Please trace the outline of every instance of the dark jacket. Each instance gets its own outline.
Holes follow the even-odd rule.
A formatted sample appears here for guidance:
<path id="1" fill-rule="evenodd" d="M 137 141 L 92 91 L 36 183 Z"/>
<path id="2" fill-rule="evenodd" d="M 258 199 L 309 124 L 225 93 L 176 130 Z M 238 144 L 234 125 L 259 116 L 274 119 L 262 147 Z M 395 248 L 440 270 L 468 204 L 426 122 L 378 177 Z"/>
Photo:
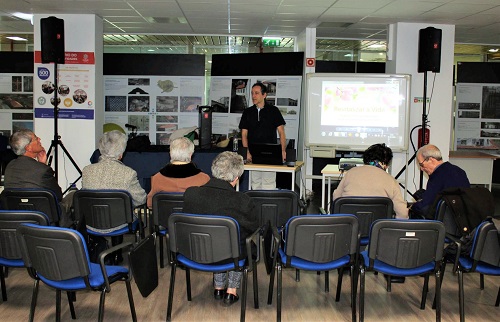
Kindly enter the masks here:
<path id="1" fill-rule="evenodd" d="M 254 210 L 255 207 L 253 202 L 248 195 L 237 191 L 227 182 L 216 178 L 211 178 L 207 184 L 199 187 L 190 187 L 184 193 L 184 201 L 183 212 L 187 213 L 228 216 L 233 218 L 239 223 L 240 229 L 240 241 L 243 243 L 246 237 L 252 234 L 259 226 Z"/>
<path id="2" fill-rule="evenodd" d="M 40 188 L 52 190 L 55 194 L 58 200 L 61 201 L 63 196 L 61 188 L 55 178 L 53 169 L 49 166 L 27 156 L 19 156 L 18 158 L 11 161 L 8 164 L 5 171 L 5 175 L 4 184 L 6 189 L 13 188 Z"/>

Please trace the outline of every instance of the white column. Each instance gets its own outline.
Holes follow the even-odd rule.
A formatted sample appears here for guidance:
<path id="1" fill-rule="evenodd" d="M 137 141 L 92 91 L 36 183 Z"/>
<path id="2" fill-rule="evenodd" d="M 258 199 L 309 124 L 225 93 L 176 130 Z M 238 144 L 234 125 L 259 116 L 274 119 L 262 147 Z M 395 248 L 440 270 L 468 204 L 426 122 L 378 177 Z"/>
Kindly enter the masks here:
<path id="1" fill-rule="evenodd" d="M 50 98 L 53 94 L 44 93 L 40 86 L 47 81 L 54 82 L 54 64 L 41 64 L 41 41 L 40 19 L 53 16 L 64 20 L 65 64 L 58 64 L 59 84 L 69 86 L 69 92 L 64 95 L 58 95 L 61 100 L 60 106 L 60 116 L 58 120 L 58 132 L 65 147 L 80 169 L 89 164 L 89 160 L 96 146 L 96 142 L 102 134 L 102 126 L 104 122 L 104 104 L 102 76 L 103 70 L 103 22 L 100 17 L 90 14 L 35 14 L 34 19 L 34 41 L 35 59 L 34 82 L 34 108 L 35 112 L 34 131 L 42 140 L 44 147 L 48 150 L 54 137 L 54 118 L 46 115 L 53 107 L 50 103 Z M 58 174 L 59 184 L 64 190 L 80 176 L 78 172 L 62 149 L 58 145 Z M 77 95 L 85 91 L 87 96 L 84 102 L 75 100 L 73 95 L 78 88 Z M 44 71 L 40 74 L 49 74 L 49 78 L 42 76 L 38 73 L 40 69 Z M 76 185 L 81 188 L 81 179 Z"/>

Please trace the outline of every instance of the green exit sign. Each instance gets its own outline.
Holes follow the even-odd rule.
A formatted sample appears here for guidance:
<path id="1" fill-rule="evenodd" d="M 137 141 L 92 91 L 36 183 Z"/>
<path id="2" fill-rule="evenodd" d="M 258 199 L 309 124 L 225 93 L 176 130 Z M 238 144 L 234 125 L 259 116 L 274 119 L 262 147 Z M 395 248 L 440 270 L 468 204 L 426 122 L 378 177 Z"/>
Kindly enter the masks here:
<path id="1" fill-rule="evenodd" d="M 278 47 L 280 46 L 281 38 L 267 38 L 263 37 L 262 40 L 263 46 L 268 47 Z"/>

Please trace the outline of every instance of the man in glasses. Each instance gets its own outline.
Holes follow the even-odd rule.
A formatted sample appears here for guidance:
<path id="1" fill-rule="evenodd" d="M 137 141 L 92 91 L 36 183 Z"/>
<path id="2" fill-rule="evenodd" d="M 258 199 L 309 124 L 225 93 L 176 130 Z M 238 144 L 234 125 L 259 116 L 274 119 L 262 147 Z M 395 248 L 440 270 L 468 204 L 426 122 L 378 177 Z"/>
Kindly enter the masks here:
<path id="1" fill-rule="evenodd" d="M 441 151 L 434 145 L 429 144 L 420 148 L 417 152 L 416 159 L 421 170 L 427 174 L 429 178 L 427 184 L 426 189 L 422 194 L 421 198 L 412 206 L 412 212 L 418 217 L 425 217 L 428 211 L 428 209 L 433 203 L 437 195 L 444 190 L 448 188 L 469 188 L 470 184 L 465 171 L 458 167 L 448 162 L 443 162 Z"/>

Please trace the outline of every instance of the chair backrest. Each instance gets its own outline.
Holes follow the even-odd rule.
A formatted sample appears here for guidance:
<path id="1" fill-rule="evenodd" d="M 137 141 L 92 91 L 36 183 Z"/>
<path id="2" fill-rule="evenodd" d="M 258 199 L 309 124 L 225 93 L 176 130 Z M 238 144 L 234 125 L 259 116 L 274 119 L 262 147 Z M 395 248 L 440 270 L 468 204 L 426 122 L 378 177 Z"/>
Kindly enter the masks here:
<path id="1" fill-rule="evenodd" d="M 232 217 L 175 213 L 168 218 L 169 240 L 171 252 L 180 254 L 193 261 L 204 264 L 213 264 L 225 260 L 238 258 L 240 255 L 239 223 Z"/>
<path id="2" fill-rule="evenodd" d="M 29 188 L 14 188 L 10 189 L 5 189 L 2 194 L 3 204 L 4 209 L 11 210 L 22 210 L 39 211 L 47 215 L 51 224 L 57 224 L 60 219 L 60 215 L 61 211 L 56 197 L 53 191 L 47 189 Z"/>
<path id="3" fill-rule="evenodd" d="M 386 197 L 341 197 L 336 199 L 332 205 L 331 213 L 336 214 L 340 213 L 345 214 L 352 214 L 358 217 L 360 235 L 361 233 L 361 238 L 365 238 L 369 236 L 370 228 L 372 224 L 375 220 L 393 218 L 393 203 L 391 199 Z"/>
<path id="4" fill-rule="evenodd" d="M 41 212 L 33 211 L 0 210 L 0 257 L 9 260 L 18 260 L 22 259 L 16 232 L 17 227 L 23 223 L 31 223 L 45 226 L 49 225 L 49 220 L 47 216 Z"/>
<path id="5" fill-rule="evenodd" d="M 171 214 L 176 212 L 180 214 L 183 210 L 183 206 L 184 202 L 183 197 L 183 193 L 171 193 L 161 192 L 154 195 L 152 200 L 153 222 L 154 225 L 160 225 L 167 228 L 168 223 L 168 219 Z"/>
<path id="6" fill-rule="evenodd" d="M 127 191 L 119 190 L 79 190 L 75 192 L 73 199 L 73 205 L 75 212 L 75 218 L 78 219 L 84 218 L 86 225 L 98 229 L 109 229 L 127 223 L 129 224 L 133 222 L 133 212 L 132 199 L 130 195 Z"/>
<path id="7" fill-rule="evenodd" d="M 61 281 L 79 277 L 84 277 L 90 275 L 89 261 L 87 249 L 82 236 L 79 232 L 71 229 L 47 226 L 41 226 L 30 224 L 22 224 L 17 229 L 18 238 L 23 259 L 26 267 L 34 269 L 38 275 L 49 280 L 56 281 Z"/>
<path id="8" fill-rule="evenodd" d="M 311 215 L 297 216 L 290 218 L 286 225 L 285 234 L 285 253 L 289 259 L 291 256 L 298 257 L 305 260 L 318 263 L 323 263 L 332 261 L 347 255 L 352 255 L 356 253 L 358 248 L 358 218 L 352 215 L 336 214 L 338 215 Z"/>
<path id="9" fill-rule="evenodd" d="M 482 262 L 499 267 L 500 265 L 500 234 L 497 228 L 492 222 L 488 221 L 483 221 L 476 229 L 470 256 L 473 260 Z"/>
<path id="10" fill-rule="evenodd" d="M 292 216 L 300 215 L 299 198 L 298 194 L 296 192 L 289 190 L 250 190 L 245 192 L 245 193 L 251 197 L 255 205 L 259 222 L 261 226 L 270 222 L 273 227 L 283 227 Z"/>
<path id="11" fill-rule="evenodd" d="M 462 233 L 456 224 L 454 217 L 451 210 L 443 199 L 438 201 L 436 208 L 435 219 L 444 223 L 445 229 L 446 234 L 458 238 L 462 237 Z"/>
<path id="12" fill-rule="evenodd" d="M 370 267 L 375 259 L 399 268 L 415 268 L 433 262 L 440 261 L 443 255 L 443 251 L 445 234 L 445 228 L 442 222 L 431 220 L 407 220 L 386 219 L 375 221 L 372 226 L 370 234 L 370 239 L 368 249 L 368 255 L 370 259 Z"/>

